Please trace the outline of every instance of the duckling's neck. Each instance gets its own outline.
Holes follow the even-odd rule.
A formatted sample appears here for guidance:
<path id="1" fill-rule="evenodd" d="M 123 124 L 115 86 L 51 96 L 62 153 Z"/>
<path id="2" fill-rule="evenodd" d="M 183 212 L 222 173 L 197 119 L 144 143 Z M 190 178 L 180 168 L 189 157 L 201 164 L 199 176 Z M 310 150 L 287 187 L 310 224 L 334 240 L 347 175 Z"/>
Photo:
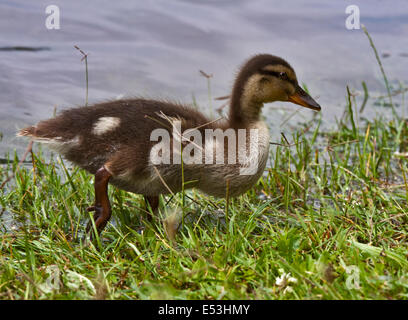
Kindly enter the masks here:
<path id="1" fill-rule="evenodd" d="M 261 111 L 263 104 L 256 96 L 252 87 L 250 82 L 243 85 L 237 83 L 234 87 L 232 93 L 230 108 L 229 120 L 232 127 L 248 127 L 253 123 L 259 121 Z"/>

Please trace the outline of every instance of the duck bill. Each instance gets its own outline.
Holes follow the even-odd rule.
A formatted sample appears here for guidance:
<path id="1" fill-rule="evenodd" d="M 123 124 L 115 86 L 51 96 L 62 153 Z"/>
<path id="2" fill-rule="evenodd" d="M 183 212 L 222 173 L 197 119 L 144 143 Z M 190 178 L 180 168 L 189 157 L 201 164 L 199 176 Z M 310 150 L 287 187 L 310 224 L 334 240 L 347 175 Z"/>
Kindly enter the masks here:
<path id="1" fill-rule="evenodd" d="M 311 109 L 318 111 L 322 110 L 321 109 L 320 105 L 307 93 L 299 86 L 296 87 L 296 91 L 291 97 L 290 95 L 288 101 L 302 106 Z"/>

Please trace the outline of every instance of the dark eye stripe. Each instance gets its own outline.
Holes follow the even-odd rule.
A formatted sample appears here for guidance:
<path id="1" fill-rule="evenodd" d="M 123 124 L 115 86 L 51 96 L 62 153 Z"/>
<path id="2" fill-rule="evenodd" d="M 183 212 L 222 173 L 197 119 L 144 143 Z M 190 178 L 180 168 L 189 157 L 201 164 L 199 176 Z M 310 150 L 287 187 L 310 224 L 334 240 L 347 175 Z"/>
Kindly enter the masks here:
<path id="1" fill-rule="evenodd" d="M 287 78 L 282 78 L 281 73 L 283 72 L 279 72 L 267 70 L 262 69 L 262 70 L 259 71 L 260 74 L 265 75 L 273 76 L 289 82 L 295 86 L 297 84 L 295 80 L 290 80 L 285 73 L 286 77 Z"/>

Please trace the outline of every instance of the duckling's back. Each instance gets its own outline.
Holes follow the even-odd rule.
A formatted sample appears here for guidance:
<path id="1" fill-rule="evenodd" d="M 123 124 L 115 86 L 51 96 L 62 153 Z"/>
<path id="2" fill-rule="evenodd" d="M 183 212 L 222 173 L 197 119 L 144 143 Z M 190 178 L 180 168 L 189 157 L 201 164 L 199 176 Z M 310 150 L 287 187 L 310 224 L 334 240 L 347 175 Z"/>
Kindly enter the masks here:
<path id="1" fill-rule="evenodd" d="M 118 175 L 131 171 L 135 172 L 143 170 L 147 164 L 150 150 L 154 142 L 150 141 L 150 135 L 153 130 L 160 128 L 171 131 L 171 125 L 167 119 L 180 118 L 183 122 L 183 130 L 201 126 L 209 122 L 205 116 L 192 108 L 179 104 L 163 101 L 139 99 L 121 100 L 102 103 L 91 106 L 74 108 L 64 111 L 57 117 L 42 121 L 36 125 L 20 130 L 17 135 L 30 137 L 35 141 L 45 143 L 52 149 L 63 155 L 70 161 L 92 173 L 94 173 L 105 164 L 110 161 L 115 161 L 115 165 L 111 169 L 113 174 Z"/>

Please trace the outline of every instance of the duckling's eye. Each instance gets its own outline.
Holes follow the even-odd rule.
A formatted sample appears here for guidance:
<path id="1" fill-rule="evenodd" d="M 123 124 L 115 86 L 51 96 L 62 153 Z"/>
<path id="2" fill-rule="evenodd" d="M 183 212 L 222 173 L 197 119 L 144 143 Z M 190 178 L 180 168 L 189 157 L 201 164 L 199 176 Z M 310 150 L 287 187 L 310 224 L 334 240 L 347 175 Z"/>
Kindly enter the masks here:
<path id="1" fill-rule="evenodd" d="M 284 72 L 280 72 L 279 74 L 279 78 L 283 80 L 288 80 L 288 77 L 286 73 Z"/>

